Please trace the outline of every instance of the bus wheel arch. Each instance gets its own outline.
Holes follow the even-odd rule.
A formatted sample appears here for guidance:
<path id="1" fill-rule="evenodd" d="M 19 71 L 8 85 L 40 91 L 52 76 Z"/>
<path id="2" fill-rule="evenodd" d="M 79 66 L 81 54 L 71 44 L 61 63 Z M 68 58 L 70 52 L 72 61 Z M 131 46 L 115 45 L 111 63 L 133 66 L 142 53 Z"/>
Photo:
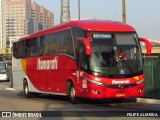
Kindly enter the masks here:
<path id="1" fill-rule="evenodd" d="M 30 98 L 33 97 L 33 93 L 31 92 L 30 92 L 27 79 L 25 77 L 23 80 L 23 90 L 25 94 L 26 98 Z"/>
<path id="2" fill-rule="evenodd" d="M 72 80 L 68 79 L 70 80 L 67 80 L 67 88 L 66 86 L 67 92 L 67 96 L 70 103 L 75 104 L 80 102 L 79 98 L 76 96 L 76 91 L 75 86 Z"/>

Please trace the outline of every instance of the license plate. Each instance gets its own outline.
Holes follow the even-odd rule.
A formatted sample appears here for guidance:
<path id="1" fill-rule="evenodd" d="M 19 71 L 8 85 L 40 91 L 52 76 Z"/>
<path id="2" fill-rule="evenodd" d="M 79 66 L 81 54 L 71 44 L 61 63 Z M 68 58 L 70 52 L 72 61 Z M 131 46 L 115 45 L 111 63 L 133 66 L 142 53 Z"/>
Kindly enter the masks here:
<path id="1" fill-rule="evenodd" d="M 123 93 L 118 93 L 117 92 L 116 97 L 122 97 L 126 95 Z"/>

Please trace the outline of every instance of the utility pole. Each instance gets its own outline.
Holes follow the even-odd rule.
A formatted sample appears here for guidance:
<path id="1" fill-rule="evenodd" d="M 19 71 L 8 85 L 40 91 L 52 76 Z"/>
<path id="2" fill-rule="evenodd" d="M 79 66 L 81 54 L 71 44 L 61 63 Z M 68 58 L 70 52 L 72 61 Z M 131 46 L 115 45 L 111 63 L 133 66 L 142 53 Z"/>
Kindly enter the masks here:
<path id="1" fill-rule="evenodd" d="M 61 0 L 61 11 L 60 22 L 63 23 L 71 21 L 70 20 L 70 0 Z"/>
<path id="2" fill-rule="evenodd" d="M 80 20 L 80 0 L 78 0 L 78 20 Z"/>
<path id="3" fill-rule="evenodd" d="M 122 22 L 125 23 L 126 23 L 126 4 L 125 0 L 122 0 Z"/>

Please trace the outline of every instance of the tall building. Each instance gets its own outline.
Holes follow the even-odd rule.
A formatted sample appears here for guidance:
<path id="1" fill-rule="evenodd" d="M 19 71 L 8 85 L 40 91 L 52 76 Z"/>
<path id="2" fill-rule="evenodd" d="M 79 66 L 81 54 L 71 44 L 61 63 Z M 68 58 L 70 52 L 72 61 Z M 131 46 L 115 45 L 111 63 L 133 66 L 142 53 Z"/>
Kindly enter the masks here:
<path id="1" fill-rule="evenodd" d="M 2 9 L 1 5 L 2 7 L 2 0 L 0 0 L 0 40 L 2 39 L 2 10 L 1 9 Z M 1 42 L 0 45 L 1 47 Z"/>
<path id="2" fill-rule="evenodd" d="M 13 38 L 17 38 L 25 36 L 32 33 L 48 27 L 53 25 L 53 13 L 43 7 L 38 5 L 30 0 L 0 0 L 1 4 L 0 9 L 0 22 L 1 20 L 0 27 L 0 48 L 7 48 L 11 47 L 11 40 L 13 40 Z M 42 8 L 42 12 L 41 10 Z"/>
<path id="3" fill-rule="evenodd" d="M 6 28 L 5 19 L 6 21 L 5 14 L 5 0 L 0 0 L 0 48 L 2 48 L 6 43 L 6 41 L 3 41 L 6 39 L 6 35 L 5 30 L 6 32 Z"/>
<path id="4" fill-rule="evenodd" d="M 40 6 L 34 2 L 32 3 L 31 16 L 32 17 L 30 17 L 33 22 L 34 20 L 35 26 L 35 31 L 37 31 L 37 27 L 39 29 L 41 29 L 47 28 L 54 24 L 53 22 L 55 21 L 53 21 L 54 17 L 53 13 L 46 9 L 42 6 Z"/>

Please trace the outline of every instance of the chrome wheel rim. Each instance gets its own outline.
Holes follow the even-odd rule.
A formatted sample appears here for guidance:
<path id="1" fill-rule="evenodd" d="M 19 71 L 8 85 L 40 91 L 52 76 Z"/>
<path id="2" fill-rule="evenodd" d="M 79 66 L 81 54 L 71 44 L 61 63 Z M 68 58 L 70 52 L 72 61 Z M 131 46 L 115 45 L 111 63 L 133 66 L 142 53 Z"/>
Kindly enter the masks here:
<path id="1" fill-rule="evenodd" d="M 28 92 L 28 88 L 26 84 L 25 89 L 25 93 L 27 96 Z"/>
<path id="2" fill-rule="evenodd" d="M 75 89 L 73 88 L 71 88 L 70 92 L 70 96 L 73 100 L 75 97 Z"/>

